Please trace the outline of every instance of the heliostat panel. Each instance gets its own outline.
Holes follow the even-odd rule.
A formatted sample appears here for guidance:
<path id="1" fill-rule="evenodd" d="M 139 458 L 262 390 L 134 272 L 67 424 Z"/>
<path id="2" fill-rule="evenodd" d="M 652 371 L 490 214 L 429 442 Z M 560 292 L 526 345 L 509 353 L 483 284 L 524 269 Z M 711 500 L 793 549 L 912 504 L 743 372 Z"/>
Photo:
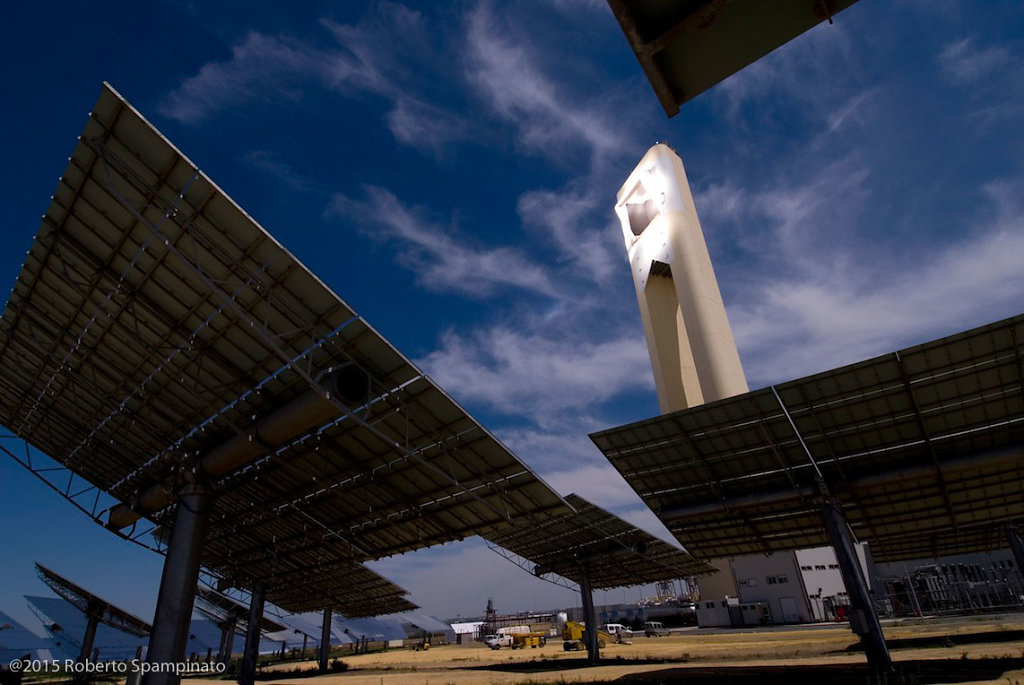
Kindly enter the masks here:
<path id="1" fill-rule="evenodd" d="M 581 564 L 585 563 L 592 588 L 625 587 L 716 572 L 713 567 L 639 529 L 628 522 L 576 495 L 570 495 L 566 498 L 575 511 L 535 524 L 527 522 L 499 533 L 486 536 L 493 543 L 537 565 L 546 573 L 555 573 L 579 584 Z"/>
<path id="2" fill-rule="evenodd" d="M 870 542 L 878 560 L 917 558 L 937 551 L 947 554 L 1003 548 L 999 526 L 1024 519 L 1024 348 L 1024 316 L 1019 316 L 919 346 L 728 399 L 597 433 L 590 437 L 688 550 L 703 559 L 829 544 L 820 520 L 820 482 L 841 500 L 855 535 Z"/>
<path id="3" fill-rule="evenodd" d="M 283 577 L 296 584 L 326 568 L 351 569 L 353 564 L 501 528 L 517 517 L 542 517 L 567 510 L 561 498 L 383 338 L 204 175 L 110 87 L 105 85 L 64 173 L 0 321 L 0 424 L 132 509 L 146 492 L 169 492 L 203 473 L 202 458 L 241 434 L 259 447 L 256 458 L 207 480 L 218 498 L 202 563 L 207 569 L 245 584 L 277 585 Z M 312 391 L 333 405 L 331 417 L 280 442 L 269 444 L 251 427 Z M 361 386 L 358 398 L 346 404 L 320 384 L 328 372 L 342 368 L 354 370 Z M 161 525 L 169 525 L 174 504 L 138 512 Z M 286 595 L 295 606 L 314 596 Z"/>

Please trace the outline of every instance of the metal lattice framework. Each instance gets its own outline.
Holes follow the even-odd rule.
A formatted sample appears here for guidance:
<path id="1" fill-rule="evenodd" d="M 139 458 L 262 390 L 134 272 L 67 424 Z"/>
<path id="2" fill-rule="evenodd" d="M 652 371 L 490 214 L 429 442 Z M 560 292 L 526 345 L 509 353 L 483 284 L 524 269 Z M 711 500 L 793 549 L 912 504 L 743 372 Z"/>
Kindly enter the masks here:
<path id="1" fill-rule="evenodd" d="M 322 600 L 328 576 L 344 578 L 336 589 L 350 598 L 363 592 L 361 562 L 495 530 L 520 517 L 540 518 L 566 511 L 565 502 L 258 225 L 106 84 L 62 178 L 0 321 L 0 422 L 16 437 L 57 461 L 53 472 L 33 465 L 30 451 L 8 446 L 4 450 L 97 520 L 140 521 L 122 534 L 143 544 L 152 527 L 169 525 L 176 506 L 170 493 L 195 480 L 218 495 L 202 562 L 211 574 L 244 587 L 267 586 L 269 599 L 290 611 Z M 259 419 L 287 410 L 311 394 L 320 420 L 274 442 L 261 433 Z M 242 467 L 210 472 L 202 460 L 233 440 L 251 443 L 256 453 Z M 352 398 L 320 383 L 339 369 L 351 369 L 362 386 Z M 413 606 L 371 582 L 386 608 Z M 160 501 L 155 511 L 140 505 Z M 69 473 L 67 486 L 55 480 Z"/>
<path id="2" fill-rule="evenodd" d="M 1003 527 L 1024 517 L 1024 315 L 869 360 L 710 404 L 593 434 L 593 441 L 688 550 L 703 559 L 829 544 L 820 521 L 822 485 L 841 499 L 849 524 L 860 539 L 870 541 L 873 555 L 880 560 L 923 558 L 1004 548 Z"/>
<path id="3" fill-rule="evenodd" d="M 196 608 L 205 616 L 219 625 L 230 624 L 238 626 L 238 632 L 244 634 L 245 626 L 248 620 L 250 611 L 248 606 L 228 596 L 200 584 L 197 588 L 196 601 Z M 261 631 L 266 633 L 286 630 L 285 626 L 272 620 L 264 614 L 261 618 L 260 627 Z"/>
<path id="4" fill-rule="evenodd" d="M 87 616 L 94 617 L 101 623 L 126 633 L 140 637 L 147 636 L 152 628 L 150 624 L 73 583 L 43 565 L 35 563 L 37 575 L 57 595 L 71 604 Z"/>
<path id="5" fill-rule="evenodd" d="M 415 610 L 420 607 L 406 599 L 407 591 L 379 575 L 362 564 L 351 563 L 347 566 L 331 565 L 303 575 L 301 586 L 297 586 L 290 578 L 276 586 L 267 589 L 267 598 L 275 604 L 295 613 L 318 610 L 325 607 L 333 609 L 350 618 L 369 617 Z"/>
<path id="6" fill-rule="evenodd" d="M 658 539 L 577 495 L 569 495 L 566 499 L 576 511 L 535 524 L 526 523 L 497 535 L 488 535 L 489 542 L 534 565 L 534 571 L 563 577 L 579 585 L 581 564 L 587 564 L 591 587 L 605 589 L 637 585 L 716 572 L 713 567 Z"/>

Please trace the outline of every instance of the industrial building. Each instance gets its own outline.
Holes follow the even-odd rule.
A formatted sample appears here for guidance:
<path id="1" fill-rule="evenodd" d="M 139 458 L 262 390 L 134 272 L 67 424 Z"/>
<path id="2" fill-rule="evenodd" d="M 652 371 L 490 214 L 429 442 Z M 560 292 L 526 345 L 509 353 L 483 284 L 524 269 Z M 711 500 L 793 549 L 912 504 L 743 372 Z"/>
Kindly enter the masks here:
<path id="1" fill-rule="evenodd" d="M 698 608 L 698 624 L 703 625 L 735 625 L 797 623 L 841 620 L 847 616 L 850 603 L 834 551 L 831 547 L 819 547 L 776 552 L 765 555 L 745 555 L 728 559 L 728 577 L 734 590 L 720 594 L 702 593 Z M 722 601 L 741 607 L 740 623 L 734 623 L 732 617 L 724 624 L 721 617 Z M 869 566 L 869 556 L 864 545 L 857 545 L 857 556 L 869 585 L 874 574 Z M 752 611 L 756 612 L 756 617 L 746 615 Z M 714 610 L 709 616 L 707 610 Z"/>

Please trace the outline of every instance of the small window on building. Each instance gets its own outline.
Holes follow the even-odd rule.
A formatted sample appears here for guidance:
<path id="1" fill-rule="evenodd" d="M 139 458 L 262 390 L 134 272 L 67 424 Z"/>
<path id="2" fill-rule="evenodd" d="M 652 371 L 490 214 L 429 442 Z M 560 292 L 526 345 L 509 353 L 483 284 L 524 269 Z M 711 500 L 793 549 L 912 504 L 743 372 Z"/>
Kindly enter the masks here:
<path id="1" fill-rule="evenodd" d="M 821 571 L 826 570 L 826 566 L 824 565 L 822 565 L 818 564 L 820 565 L 815 565 L 815 570 L 817 570 Z"/>
<path id="2" fill-rule="evenodd" d="M 767 576 L 766 579 L 768 585 L 772 585 L 776 584 L 777 581 L 775 576 Z"/>
<path id="3" fill-rule="evenodd" d="M 726 600 L 722 600 L 721 603 L 720 602 L 722 608 L 728 608 L 728 604 Z"/>
<path id="4" fill-rule="evenodd" d="M 838 564 L 829 564 L 829 569 L 830 569 L 834 570 L 839 568 Z"/>
<path id="5" fill-rule="evenodd" d="M 784 584 L 789 582 L 788 579 L 788 575 L 786 574 L 779 574 L 776 578 L 778 583 L 780 584 Z"/>
<path id="6" fill-rule="evenodd" d="M 812 566 L 808 565 L 804 566 L 801 566 L 800 569 L 802 571 L 810 571 L 812 570 Z"/>

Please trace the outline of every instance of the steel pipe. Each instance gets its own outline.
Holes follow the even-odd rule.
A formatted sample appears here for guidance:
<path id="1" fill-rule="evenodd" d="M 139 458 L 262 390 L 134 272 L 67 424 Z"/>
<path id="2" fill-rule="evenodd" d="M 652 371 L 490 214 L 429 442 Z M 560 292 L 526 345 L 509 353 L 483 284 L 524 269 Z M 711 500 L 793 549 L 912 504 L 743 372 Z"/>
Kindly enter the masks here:
<path id="1" fill-rule="evenodd" d="M 327 672 L 331 637 L 332 611 L 330 608 L 325 608 L 323 614 L 321 641 L 318 655 L 319 661 L 319 671 L 323 673 Z"/>
<path id="2" fill-rule="evenodd" d="M 259 645 L 261 633 L 261 626 L 265 601 L 265 588 L 258 584 L 252 591 L 243 657 L 239 674 L 239 685 L 253 685 L 255 681 L 255 674 L 259 652 Z"/>
<path id="3" fill-rule="evenodd" d="M 588 570 L 586 564 L 581 564 L 580 569 L 580 589 L 585 630 L 585 640 L 589 661 L 593 664 L 598 663 L 600 656 L 598 637 L 598 629 L 592 591 L 590 584 Z"/>
<path id="4" fill-rule="evenodd" d="M 213 496 L 203 488 L 193 486 L 180 498 L 167 549 L 147 657 L 149 663 L 166 668 L 165 664 L 174 664 L 182 659 L 186 651 L 194 599 L 199 573 L 202 547 L 207 531 Z M 145 676 L 145 685 L 178 685 L 181 677 L 173 672 L 161 672 L 158 668 Z"/>
<path id="5" fill-rule="evenodd" d="M 825 527 L 834 549 L 841 576 L 851 604 L 851 614 L 850 619 L 851 629 L 859 636 L 871 671 L 888 673 L 893 670 L 891 660 L 871 597 L 868 585 L 857 554 L 853 537 L 839 503 L 834 498 L 829 498 L 823 507 L 822 516 Z"/>
<path id="6" fill-rule="evenodd" d="M 350 405 L 357 405 L 369 396 L 369 378 L 355 365 L 347 365 L 327 373 L 320 383 L 326 392 L 326 396 L 318 389 L 310 390 L 252 425 L 245 433 L 228 439 L 199 458 L 198 470 L 208 478 L 215 479 L 231 473 L 263 456 L 271 449 L 341 416 L 341 411 L 330 401 L 332 397 Z M 143 517 L 161 510 L 175 500 L 174 488 L 165 483 L 157 483 L 140 493 L 131 506 L 120 504 L 111 509 L 106 527 L 119 530 L 131 525 Z"/>

